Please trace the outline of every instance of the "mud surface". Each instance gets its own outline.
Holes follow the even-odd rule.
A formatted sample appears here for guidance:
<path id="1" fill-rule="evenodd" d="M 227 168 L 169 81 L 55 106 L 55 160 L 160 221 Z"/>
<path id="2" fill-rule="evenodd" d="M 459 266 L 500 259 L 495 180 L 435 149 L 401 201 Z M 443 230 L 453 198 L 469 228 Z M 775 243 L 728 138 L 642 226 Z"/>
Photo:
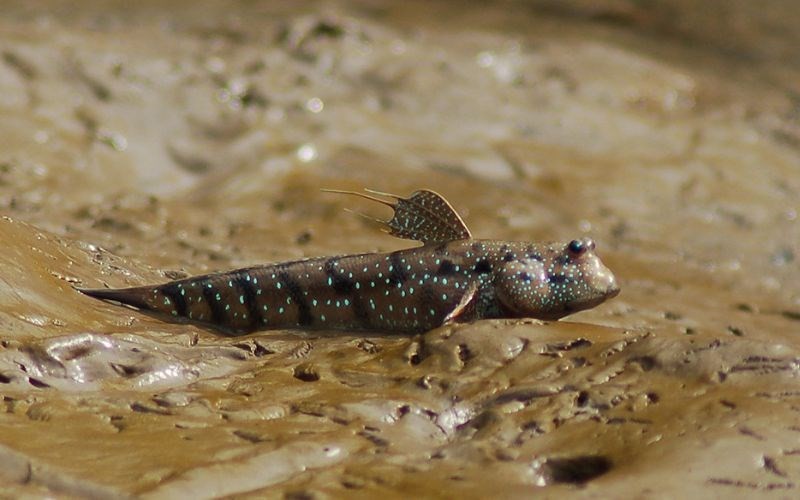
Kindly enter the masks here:
<path id="1" fill-rule="evenodd" d="M 459 497 L 562 495 L 580 497 L 797 496 L 800 485 L 800 223 L 800 58 L 800 9 L 795 2 L 691 2 L 500 2 L 477 9 L 470 3 L 389 2 L 289 3 L 136 2 L 4 2 L 0 23 L 0 323 L 0 480 L 7 495 L 205 497 L 237 494 L 293 498 L 438 496 Z M 277 332 L 230 338 L 193 325 L 173 324 L 84 297 L 71 288 L 154 283 L 185 275 L 308 256 L 403 248 L 405 243 L 380 234 L 343 207 L 383 216 L 382 208 L 318 191 L 368 187 L 403 194 L 424 186 L 447 195 L 477 237 L 558 241 L 588 234 L 621 282 L 622 294 L 611 302 L 555 323 L 487 321 L 440 329 L 417 337 Z"/>

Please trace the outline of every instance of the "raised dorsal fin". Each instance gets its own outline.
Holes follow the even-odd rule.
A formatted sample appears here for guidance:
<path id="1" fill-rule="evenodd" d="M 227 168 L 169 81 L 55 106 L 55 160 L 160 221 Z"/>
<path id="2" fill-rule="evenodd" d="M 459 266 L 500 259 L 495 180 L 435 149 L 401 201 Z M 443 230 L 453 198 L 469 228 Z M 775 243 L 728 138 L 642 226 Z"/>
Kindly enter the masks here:
<path id="1" fill-rule="evenodd" d="M 395 203 L 380 198 L 359 192 L 323 189 L 326 192 L 349 194 L 375 201 L 390 207 L 394 210 L 394 216 L 389 220 L 383 220 L 365 216 L 382 224 L 387 232 L 396 237 L 418 241 L 425 244 L 467 239 L 472 237 L 470 232 L 461 218 L 446 199 L 437 193 L 429 190 L 416 190 L 409 198 L 404 198 L 391 194 L 365 189 L 368 193 L 394 199 Z"/>

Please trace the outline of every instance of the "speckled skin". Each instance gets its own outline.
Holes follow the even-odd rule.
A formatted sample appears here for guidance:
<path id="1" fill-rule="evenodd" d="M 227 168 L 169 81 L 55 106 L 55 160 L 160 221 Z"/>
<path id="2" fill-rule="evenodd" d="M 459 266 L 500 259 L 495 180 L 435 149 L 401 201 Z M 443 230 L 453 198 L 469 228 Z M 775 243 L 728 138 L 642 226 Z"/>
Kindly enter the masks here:
<path id="1" fill-rule="evenodd" d="M 365 254 L 303 260 L 183 279 L 153 287 L 84 291 L 95 297 L 117 301 L 141 308 L 212 324 L 241 332 L 269 329 L 332 329 L 398 332 L 421 332 L 440 326 L 470 292 L 462 312 L 449 320 L 463 322 L 484 318 L 524 318 L 555 319 L 594 306 L 618 293 L 614 277 L 594 253 L 591 240 L 580 241 L 583 251 L 571 252 L 569 243 L 537 244 L 483 240 L 461 240 L 382 254 Z"/>
<path id="2" fill-rule="evenodd" d="M 450 322 L 466 322 L 484 318 L 524 318 L 557 319 L 577 311 L 592 307 L 619 293 L 615 278 L 594 253 L 595 244 L 589 239 L 560 243 L 539 244 L 472 239 L 467 228 L 445 200 L 431 191 L 419 191 L 407 199 L 397 198 L 395 217 L 386 223 L 393 234 L 424 241 L 424 246 L 383 254 L 365 254 L 318 258 L 254 267 L 178 280 L 161 285 L 130 288 L 80 290 L 87 295 L 133 306 L 141 309 L 211 324 L 235 332 L 275 329 L 332 329 L 406 333 L 426 331 Z"/>

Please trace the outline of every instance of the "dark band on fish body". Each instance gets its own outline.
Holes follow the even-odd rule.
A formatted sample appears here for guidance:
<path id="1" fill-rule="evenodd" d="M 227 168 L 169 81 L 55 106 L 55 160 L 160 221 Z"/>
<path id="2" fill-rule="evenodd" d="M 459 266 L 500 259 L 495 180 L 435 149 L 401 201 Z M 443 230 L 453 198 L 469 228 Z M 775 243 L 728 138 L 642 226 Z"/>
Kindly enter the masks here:
<path id="1" fill-rule="evenodd" d="M 297 321 L 300 326 L 308 326 L 312 324 L 314 319 L 310 312 L 310 307 L 302 291 L 302 287 L 295 281 L 291 278 L 287 272 L 280 272 L 279 277 L 280 281 L 287 290 L 291 299 L 296 305 L 298 309 L 298 316 Z"/>
<path id="2" fill-rule="evenodd" d="M 492 273 L 492 266 L 491 262 L 486 259 L 482 259 L 477 261 L 473 268 L 476 273 L 483 274 Z"/>
<path id="3" fill-rule="evenodd" d="M 343 276 L 341 272 L 337 272 L 337 259 L 328 259 L 324 265 L 324 270 L 331 283 L 332 288 L 340 295 L 349 294 L 351 298 L 351 305 L 355 318 L 363 325 L 368 325 L 370 319 L 367 310 L 362 301 L 359 295 L 355 293 L 355 282 L 347 277 Z"/>
<path id="4" fill-rule="evenodd" d="M 569 279 L 567 276 L 559 274 L 552 274 L 547 277 L 549 283 L 552 284 L 560 284 L 569 281 Z"/>
<path id="5" fill-rule="evenodd" d="M 185 298 L 181 293 L 181 290 L 177 284 L 169 284 L 161 287 L 160 292 L 169 299 L 173 306 L 175 312 L 177 316 L 185 317 L 187 312 L 187 306 Z"/>
<path id="6" fill-rule="evenodd" d="M 217 295 L 219 292 L 211 279 L 199 283 L 202 288 L 203 296 L 208 304 L 210 310 L 212 323 L 219 325 L 225 325 L 227 319 L 223 300 L 217 300 Z"/>
<path id="7" fill-rule="evenodd" d="M 250 316 L 251 325 L 255 328 L 261 324 L 263 320 L 257 297 L 257 290 L 252 280 L 252 276 L 247 273 L 235 275 L 235 282 L 244 299 L 244 304 L 246 307 Z"/>
<path id="8" fill-rule="evenodd" d="M 419 304 L 420 310 L 423 316 L 427 318 L 428 311 L 431 306 L 436 303 L 435 298 L 437 294 L 436 291 L 436 285 L 427 279 L 421 287 L 419 297 L 420 297 Z"/>
<path id="9" fill-rule="evenodd" d="M 407 275 L 403 266 L 399 252 L 392 252 L 389 259 L 391 266 L 391 271 L 389 275 L 389 283 L 395 286 L 404 283 L 407 279 Z"/>
<path id="10" fill-rule="evenodd" d="M 512 252 L 511 251 L 507 251 L 504 256 L 503 259 L 505 262 L 511 262 L 515 260 L 516 259 L 516 255 Z"/>
<path id="11" fill-rule="evenodd" d="M 344 276 L 339 272 L 337 270 L 338 259 L 328 259 L 324 265 L 324 270 L 330 282 L 333 289 L 340 294 L 348 294 L 354 292 L 355 285 L 352 280 Z"/>
<path id="12" fill-rule="evenodd" d="M 369 312 L 367 308 L 364 303 L 363 298 L 356 293 L 351 300 L 353 313 L 355 318 L 357 319 L 362 326 L 367 327 L 370 325 L 370 319 Z"/>
<path id="13" fill-rule="evenodd" d="M 437 276 L 449 276 L 455 274 L 455 266 L 453 262 L 448 259 L 444 259 L 441 263 L 439 267 L 436 272 Z"/>

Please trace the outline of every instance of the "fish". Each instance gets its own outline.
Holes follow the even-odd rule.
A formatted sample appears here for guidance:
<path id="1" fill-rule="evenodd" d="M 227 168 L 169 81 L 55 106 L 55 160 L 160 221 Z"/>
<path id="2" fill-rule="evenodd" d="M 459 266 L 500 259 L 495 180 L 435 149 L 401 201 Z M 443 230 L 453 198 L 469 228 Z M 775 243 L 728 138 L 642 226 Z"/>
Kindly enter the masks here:
<path id="1" fill-rule="evenodd" d="M 79 288 L 80 293 L 165 317 L 202 324 L 236 334 L 275 329 L 368 331 L 391 333 L 422 333 L 443 325 L 501 318 L 530 318 L 553 321 L 596 306 L 620 293 L 616 278 L 595 253 L 596 244 L 589 238 L 543 243 L 475 239 L 458 213 L 446 199 L 432 190 L 420 189 L 406 197 L 370 190 L 363 192 L 324 190 L 362 197 L 390 207 L 394 215 L 388 220 L 374 218 L 389 235 L 422 243 L 415 247 L 384 253 L 371 253 L 307 258 L 185 278 L 157 285 L 126 288 Z"/>

